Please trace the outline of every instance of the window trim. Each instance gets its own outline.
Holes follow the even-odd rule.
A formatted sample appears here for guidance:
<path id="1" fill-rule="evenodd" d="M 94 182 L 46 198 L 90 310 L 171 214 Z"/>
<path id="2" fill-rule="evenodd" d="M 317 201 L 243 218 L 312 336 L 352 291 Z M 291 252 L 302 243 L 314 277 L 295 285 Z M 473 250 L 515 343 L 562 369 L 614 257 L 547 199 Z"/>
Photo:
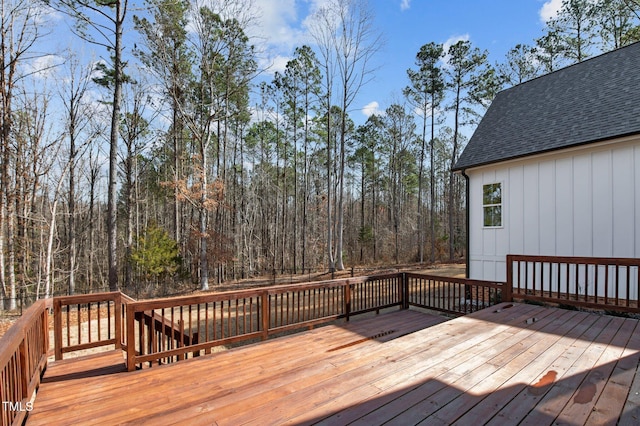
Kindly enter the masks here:
<path id="1" fill-rule="evenodd" d="M 500 181 L 496 181 L 488 183 L 482 183 L 482 225 L 483 229 L 498 229 L 504 227 L 504 182 Z M 485 187 L 490 185 L 500 185 L 500 203 L 486 204 L 484 199 Z M 500 225 L 485 225 L 485 208 L 500 207 Z"/>

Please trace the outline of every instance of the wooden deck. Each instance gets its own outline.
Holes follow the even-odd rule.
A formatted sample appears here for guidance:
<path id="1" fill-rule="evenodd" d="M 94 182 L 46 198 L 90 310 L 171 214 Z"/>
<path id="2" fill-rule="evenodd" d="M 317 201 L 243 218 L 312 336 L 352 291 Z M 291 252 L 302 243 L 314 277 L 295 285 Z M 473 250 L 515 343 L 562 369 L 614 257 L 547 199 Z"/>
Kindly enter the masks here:
<path id="1" fill-rule="evenodd" d="M 465 425 L 558 424 L 637 424 L 640 419 L 640 380 L 636 373 L 640 356 L 640 321 L 516 303 L 504 304 L 445 322 L 441 317 L 405 310 L 320 328 L 177 363 L 126 373 L 121 353 L 110 352 L 90 358 L 67 360 L 50 364 L 28 418 L 27 425 L 78 424 L 278 424 L 453 424 Z"/>

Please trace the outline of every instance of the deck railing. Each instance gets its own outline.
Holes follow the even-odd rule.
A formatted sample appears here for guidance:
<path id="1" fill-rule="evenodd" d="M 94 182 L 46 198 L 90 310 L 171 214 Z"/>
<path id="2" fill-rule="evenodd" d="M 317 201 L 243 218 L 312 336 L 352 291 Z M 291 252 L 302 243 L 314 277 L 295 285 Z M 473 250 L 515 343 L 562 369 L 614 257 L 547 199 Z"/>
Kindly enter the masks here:
<path id="1" fill-rule="evenodd" d="M 116 348 L 126 347 L 126 342 L 123 342 L 124 319 L 123 308 L 127 301 L 134 300 L 118 292 L 56 297 L 53 299 L 55 356 L 56 360 L 62 359 L 64 353 L 103 346 L 112 345 Z"/>
<path id="2" fill-rule="evenodd" d="M 444 312 L 456 315 L 463 315 L 477 311 L 504 301 L 511 301 L 511 295 L 510 288 L 503 283 L 459 278 L 407 273 L 406 278 L 407 298 L 409 306 L 415 306 Z"/>
<path id="3" fill-rule="evenodd" d="M 127 321 L 127 341 L 135 343 L 129 345 L 127 352 L 127 364 L 129 371 L 146 364 L 171 362 L 204 352 L 209 353 L 215 346 L 250 340 L 265 339 L 271 335 L 302 327 L 309 327 L 336 319 L 396 306 L 403 307 L 403 274 L 386 275 L 338 280 L 227 292 L 207 295 L 127 303 L 127 317 L 136 321 Z"/>
<path id="4" fill-rule="evenodd" d="M 512 287 L 514 298 L 582 307 L 627 312 L 639 312 L 638 299 L 640 292 L 640 259 L 628 258 L 561 257 L 553 256 L 536 256 L 508 255 L 507 260 L 507 284 Z"/>
<path id="5" fill-rule="evenodd" d="M 29 411 L 33 408 L 31 399 L 40 382 L 43 373 L 46 368 L 49 344 L 48 323 L 48 310 L 51 305 L 50 301 L 40 300 L 35 303 L 24 312 L 22 316 L 6 333 L 1 339 L 0 350 L 0 400 L 3 404 L 0 408 L 0 425 L 17 425 L 21 424 Z"/>
<path id="6" fill-rule="evenodd" d="M 271 335 L 351 316 L 396 307 L 403 309 L 418 307 L 462 315 L 515 298 L 639 313 L 638 298 L 640 291 L 640 259 L 625 259 L 525 256 L 509 255 L 507 259 L 507 283 L 494 282 L 409 273 L 400 273 L 253 289 L 202 295 L 144 301 L 136 301 L 119 292 L 59 297 L 33 304 L 0 340 L 0 396 L 3 403 L 0 425 L 21 424 L 29 407 L 28 403 L 46 367 L 49 348 L 48 310 L 54 308 L 54 352 L 57 359 L 62 359 L 64 353 L 109 345 L 126 350 L 127 368 L 131 370 L 144 365 L 171 362 L 211 351 L 216 346 L 242 341 L 265 339 Z"/>

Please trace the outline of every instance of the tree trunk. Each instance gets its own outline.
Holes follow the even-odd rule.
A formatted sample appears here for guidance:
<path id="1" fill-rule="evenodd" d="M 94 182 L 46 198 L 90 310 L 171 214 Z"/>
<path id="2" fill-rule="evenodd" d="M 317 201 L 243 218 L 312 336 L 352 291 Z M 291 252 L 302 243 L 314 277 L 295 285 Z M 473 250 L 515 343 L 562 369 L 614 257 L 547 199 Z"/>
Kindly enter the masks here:
<path id="1" fill-rule="evenodd" d="M 454 183 L 454 174 L 453 169 L 455 162 L 457 152 L 459 125 L 459 119 L 460 99 L 461 85 L 458 83 L 456 95 L 455 108 L 453 144 L 449 174 L 449 209 L 448 213 L 449 231 L 449 260 L 453 261 L 455 254 L 454 229 L 454 219 L 455 215 L 454 208 L 454 190 L 455 192 Z"/>
<path id="2" fill-rule="evenodd" d="M 76 243 L 75 214 L 75 157 L 76 153 L 75 138 L 75 113 L 70 113 L 70 125 L 69 129 L 70 133 L 69 173 L 69 184 L 68 213 L 69 217 L 68 222 L 69 254 L 68 259 L 69 275 L 68 280 L 69 286 L 68 290 L 70 295 L 75 294 L 75 287 L 76 251 L 77 250 Z M 72 111 L 75 106 L 71 104 Z"/>
<path id="3" fill-rule="evenodd" d="M 122 43 L 124 12 L 121 0 L 116 0 L 115 5 L 116 9 L 115 26 L 114 65 L 114 86 L 110 138 L 109 167 L 108 198 L 107 226 L 108 242 L 108 267 L 109 287 L 110 291 L 118 291 L 118 285 L 117 238 L 117 147 L 119 136 L 120 114 L 122 91 L 123 76 L 122 51 Z"/>
<path id="4" fill-rule="evenodd" d="M 208 163 L 206 153 L 207 151 L 204 146 L 201 150 L 201 164 L 202 168 L 201 173 L 201 183 L 202 185 L 200 203 L 200 216 L 199 221 L 200 243 L 200 287 L 203 292 L 209 290 L 208 252 L 207 247 L 207 223 L 208 219 L 207 200 L 208 200 L 207 191 L 208 180 L 207 175 Z"/>

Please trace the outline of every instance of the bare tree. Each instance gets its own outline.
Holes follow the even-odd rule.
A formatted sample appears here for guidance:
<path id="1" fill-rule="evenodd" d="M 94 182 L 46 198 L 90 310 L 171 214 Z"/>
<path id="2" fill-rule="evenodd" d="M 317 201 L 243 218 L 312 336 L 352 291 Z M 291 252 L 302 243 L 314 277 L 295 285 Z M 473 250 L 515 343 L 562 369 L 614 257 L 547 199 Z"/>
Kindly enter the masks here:
<path id="1" fill-rule="evenodd" d="M 95 81 L 112 90 L 110 133 L 107 222 L 109 286 L 111 291 L 116 291 L 118 287 L 117 242 L 117 160 L 122 94 L 122 87 L 127 78 L 124 72 L 125 63 L 123 57 L 124 46 L 122 41 L 128 4 L 128 0 L 110 0 L 104 1 L 82 0 L 44 0 L 48 4 L 72 17 L 76 22 L 75 32 L 82 39 L 95 45 L 105 48 L 111 55 L 112 68 L 108 68 L 103 62 L 99 69 L 104 74 Z"/>
<path id="2" fill-rule="evenodd" d="M 242 111 L 232 108 L 248 89 L 248 84 L 254 73 L 253 50 L 244 31 L 248 21 L 240 21 L 232 16 L 238 16 L 248 19 L 239 2 L 229 2 L 217 5 L 221 9 L 200 8 L 194 16 L 194 25 L 195 29 L 192 40 L 192 53 L 196 70 L 192 83 L 194 96 L 176 104 L 180 111 L 180 115 L 197 148 L 197 152 L 195 156 L 197 173 L 197 185 L 188 188 L 185 182 L 176 182 L 182 189 L 180 197 L 189 202 L 198 210 L 199 269 L 201 290 L 209 290 L 209 256 L 208 245 L 211 238 L 209 226 L 209 212 L 213 211 L 221 200 L 223 193 L 223 181 L 216 177 L 211 183 L 210 176 L 212 166 L 211 157 L 212 151 L 217 153 L 216 172 L 221 172 L 220 143 L 226 144 L 226 129 L 221 131 L 222 126 L 230 119 L 232 114 L 238 114 Z"/>
<path id="3" fill-rule="evenodd" d="M 338 165 L 335 225 L 331 217 L 331 207 L 328 203 L 328 213 L 327 240 L 330 270 L 344 270 L 342 254 L 343 249 L 344 207 L 344 185 L 348 114 L 354 100 L 364 85 L 371 81 L 374 69 L 371 61 L 382 45 L 382 36 L 374 27 L 374 16 L 367 0 L 331 0 L 316 12 L 314 22 L 310 29 L 319 49 L 323 68 L 325 72 L 326 106 L 328 113 L 331 109 L 334 80 L 334 72 L 338 82 L 335 92 L 338 96 L 339 114 L 339 138 Z M 331 133 L 331 114 L 327 113 L 327 138 Z M 332 229 L 335 229 L 335 250 L 332 254 L 332 244 L 333 240 Z M 331 198 L 329 193 L 327 199 Z"/>
<path id="4" fill-rule="evenodd" d="M 133 248 L 134 235 L 137 228 L 134 223 L 137 217 L 138 195 L 136 189 L 136 183 L 138 179 L 138 160 L 149 143 L 148 137 L 150 133 L 150 124 L 157 115 L 157 111 L 150 111 L 151 101 L 148 95 L 149 87 L 139 82 L 132 87 L 132 93 L 129 97 L 130 101 L 123 104 L 124 113 L 121 124 L 121 131 L 125 152 L 123 152 L 122 170 L 124 177 L 123 190 L 126 219 L 125 246 L 125 271 L 124 284 L 125 288 L 131 288 L 132 282 L 132 269 L 131 256 Z"/>
<path id="5" fill-rule="evenodd" d="M 92 67 L 82 67 L 76 57 L 72 56 L 68 59 L 67 78 L 62 80 L 66 82 L 65 87 L 59 87 L 60 95 L 67 119 L 66 128 L 66 135 L 69 141 L 68 154 L 68 222 L 67 226 L 68 236 L 68 288 L 69 294 L 74 294 L 76 287 L 77 252 L 76 207 L 76 165 L 78 158 L 82 153 L 82 147 L 86 147 L 87 141 L 92 136 L 88 135 L 84 142 L 80 140 L 88 125 L 90 113 L 84 99 L 91 80 Z"/>
<path id="6" fill-rule="evenodd" d="M 436 112 L 444 97 L 445 84 L 442 70 L 438 65 L 444 54 L 443 44 L 430 43 L 422 46 L 420 50 L 416 55 L 416 63 L 418 70 L 406 70 L 411 84 L 404 89 L 405 96 L 414 104 L 422 119 L 421 147 L 419 165 L 417 218 L 419 253 L 419 259 L 422 264 L 424 257 L 424 222 L 422 216 L 422 195 L 424 154 L 426 150 L 426 141 L 427 121 L 429 116 L 431 132 L 429 147 L 430 157 L 430 217 L 431 245 L 430 262 L 435 262 L 435 217 L 434 207 L 435 203 L 434 148 Z"/>
<path id="7" fill-rule="evenodd" d="M 12 132 L 13 106 L 12 102 L 16 84 L 21 77 L 20 66 L 26 61 L 33 58 L 31 51 L 35 43 L 43 36 L 39 22 L 42 12 L 41 7 L 34 2 L 27 0 L 0 0 L 0 62 L 0 198 L 2 202 L 0 208 L 0 291 L 3 298 L 9 297 L 8 309 L 15 309 L 16 305 L 15 247 L 14 243 L 15 231 L 15 217 L 13 196 L 10 186 L 10 170 L 13 161 L 10 143 Z"/>

